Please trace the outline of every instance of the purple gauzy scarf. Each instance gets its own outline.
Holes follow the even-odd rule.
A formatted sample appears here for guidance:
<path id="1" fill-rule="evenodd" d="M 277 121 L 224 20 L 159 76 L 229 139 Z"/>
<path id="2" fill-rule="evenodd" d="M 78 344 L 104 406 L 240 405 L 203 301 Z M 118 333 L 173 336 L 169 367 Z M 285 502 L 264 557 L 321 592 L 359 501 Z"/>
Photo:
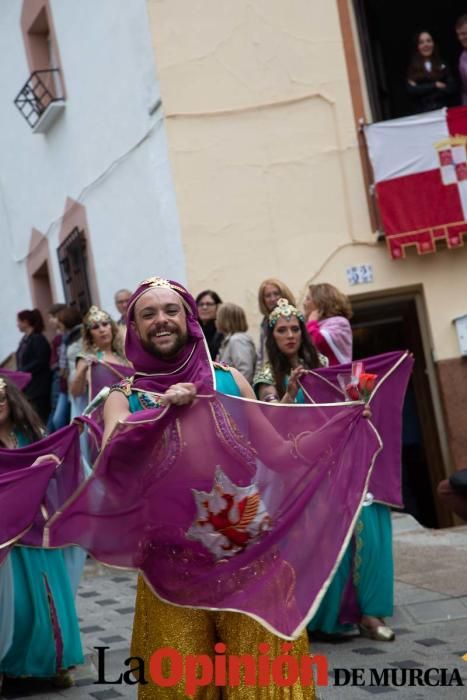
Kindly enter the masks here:
<path id="1" fill-rule="evenodd" d="M 24 447 L 15 449 L 0 449 L 0 546 L 23 532 L 20 543 L 32 546 L 41 546 L 44 524 L 75 492 L 83 479 L 80 461 L 79 436 L 79 426 L 72 424 L 41 440 Z M 0 547 L 0 559 L 4 551 Z"/>
<path id="2" fill-rule="evenodd" d="M 42 457 L 22 468 L 4 470 L 3 453 L 0 457 L 0 564 L 2 563 L 11 547 L 18 540 L 26 534 L 36 517 L 46 492 L 50 480 L 57 466 L 57 460 L 51 456 Z M 13 452 L 9 450 L 1 450 L 1 453 Z"/>
<path id="3" fill-rule="evenodd" d="M 191 382 L 201 386 L 214 387 L 213 371 L 207 347 L 201 327 L 197 318 L 196 302 L 186 289 L 179 283 L 156 277 L 143 281 L 130 299 L 127 314 L 127 329 L 125 345 L 125 353 L 128 360 L 132 363 L 135 370 L 135 375 L 133 386 L 138 389 L 159 393 L 164 393 L 172 384 L 182 382 Z M 136 301 L 148 290 L 157 288 L 170 289 L 175 292 L 182 301 L 186 312 L 188 340 L 185 346 L 174 359 L 160 359 L 145 350 L 142 346 L 134 327 L 134 309 Z"/>
<path id="4" fill-rule="evenodd" d="M 75 542 L 106 564 L 141 570 L 154 593 L 163 600 L 177 605 L 214 610 L 232 610 L 247 614 L 278 635 L 290 639 L 296 638 L 318 607 L 350 540 L 381 442 L 372 422 L 363 416 L 364 404 L 344 402 L 325 406 L 269 404 L 213 393 L 187 406 L 173 406 L 136 413 L 119 423 L 98 459 L 93 472 L 72 500 L 46 524 L 44 546 L 60 547 Z"/>
<path id="5" fill-rule="evenodd" d="M 22 391 L 29 383 L 31 379 L 32 375 L 28 372 L 15 371 L 4 368 L 0 368 L 0 376 L 3 376 L 7 379 L 13 383 Z"/>
<path id="6" fill-rule="evenodd" d="M 413 358 L 408 351 L 395 351 L 367 358 L 362 360 L 364 371 L 377 375 L 376 383 L 368 402 L 372 412 L 371 420 L 378 431 L 383 442 L 383 449 L 377 458 L 370 482 L 369 489 L 376 501 L 395 507 L 403 507 L 401 483 L 402 410 L 406 390 L 413 367 Z M 345 400 L 344 394 L 339 385 L 338 375 L 351 372 L 351 364 L 312 370 L 300 379 L 306 398 L 311 402 L 321 403 Z"/>
<path id="7" fill-rule="evenodd" d="M 89 400 L 94 399 L 99 392 L 105 387 L 109 387 L 123 379 L 132 376 L 136 370 L 129 366 L 95 360 L 91 365 L 89 375 Z"/>

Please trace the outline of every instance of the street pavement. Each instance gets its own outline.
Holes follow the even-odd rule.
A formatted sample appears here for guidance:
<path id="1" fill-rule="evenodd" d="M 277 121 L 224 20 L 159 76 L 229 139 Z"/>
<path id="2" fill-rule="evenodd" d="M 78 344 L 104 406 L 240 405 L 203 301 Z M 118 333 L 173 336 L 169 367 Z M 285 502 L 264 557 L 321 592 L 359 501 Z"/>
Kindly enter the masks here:
<path id="1" fill-rule="evenodd" d="M 467 699 L 467 661 L 462 658 L 467 652 L 467 526 L 438 530 L 425 530 L 408 515 L 393 514 L 396 576 L 394 617 L 388 621 L 396 632 L 396 641 L 389 643 L 377 642 L 355 636 L 338 643 L 312 642 L 312 653 L 326 655 L 329 666 L 329 686 L 317 689 L 321 700 L 364 700 L 380 694 L 389 700 Z M 30 697 L 34 700 L 117 700 L 121 698 L 136 698 L 136 686 L 96 684 L 97 647 L 106 647 L 106 678 L 114 681 L 125 668 L 123 662 L 128 657 L 135 597 L 136 575 L 132 572 L 110 569 L 89 561 L 78 594 L 78 611 L 86 663 L 75 671 L 75 687 L 59 691 L 45 683 L 41 685 L 24 683 L 20 686 L 7 683 L 3 691 L 3 697 L 16 699 Z M 371 685 L 371 670 L 398 669 L 395 682 L 402 681 L 402 668 L 424 670 L 446 668 L 448 682 L 456 668 L 465 687 L 387 686 Z M 355 673 L 366 685 L 334 685 L 335 669 L 347 669 L 338 673 L 339 679 L 345 679 L 356 669 Z M 430 678 L 435 682 L 439 674 L 431 672 Z"/>

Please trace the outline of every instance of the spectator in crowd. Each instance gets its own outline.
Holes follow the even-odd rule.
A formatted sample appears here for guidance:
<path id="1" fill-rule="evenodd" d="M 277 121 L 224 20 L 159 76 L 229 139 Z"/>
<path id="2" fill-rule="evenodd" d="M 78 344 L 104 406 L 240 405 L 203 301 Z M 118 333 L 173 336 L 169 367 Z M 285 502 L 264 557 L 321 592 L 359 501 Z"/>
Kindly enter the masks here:
<path id="1" fill-rule="evenodd" d="M 214 361 L 217 357 L 222 339 L 221 334 L 217 331 L 216 324 L 216 319 L 218 306 L 223 302 L 217 293 L 211 290 L 203 290 L 196 298 L 196 303 L 198 311 L 198 316 L 209 350 L 210 356 Z"/>
<path id="2" fill-rule="evenodd" d="M 24 392 L 43 422 L 47 422 L 50 411 L 50 394 L 51 382 L 50 359 L 51 352 L 49 343 L 43 334 L 44 326 L 42 315 L 38 309 L 20 311 L 17 316 L 17 327 L 23 334 L 16 353 L 17 370 L 31 373 L 31 380 L 25 388 Z"/>
<path id="3" fill-rule="evenodd" d="M 256 350 L 252 337 L 247 333 L 248 325 L 244 310 L 240 307 L 232 303 L 224 303 L 219 306 L 217 314 L 216 325 L 218 330 L 223 336 L 217 359 L 240 371 L 250 384 L 253 379 L 256 362 Z"/>
<path id="4" fill-rule="evenodd" d="M 265 343 L 268 331 L 268 323 L 269 315 L 276 306 L 279 299 L 284 297 L 291 305 L 296 306 L 295 298 L 287 285 L 275 278 L 268 278 L 261 283 L 258 292 L 258 299 L 259 309 L 263 317 L 260 327 L 260 335 L 258 351 L 258 367 L 261 367 L 267 360 Z"/>
<path id="5" fill-rule="evenodd" d="M 467 14 L 463 14 L 457 21 L 455 26 L 458 39 L 462 46 L 463 50 L 459 59 L 459 73 L 461 81 L 461 101 L 464 106 L 467 106 Z"/>
<path id="6" fill-rule="evenodd" d="M 127 289 L 121 289 L 116 292 L 114 297 L 115 305 L 120 315 L 119 319 L 117 321 L 117 325 L 121 326 L 125 328 L 126 326 L 126 320 L 128 303 L 131 296 L 131 292 Z"/>
<path id="7" fill-rule="evenodd" d="M 347 297 L 331 284 L 324 283 L 309 286 L 303 303 L 307 324 L 307 329 L 318 351 L 327 357 L 330 365 L 348 363 L 352 361 L 352 332 L 349 320 L 352 315 L 351 305 Z"/>
<path id="8" fill-rule="evenodd" d="M 421 31 L 415 36 L 413 50 L 407 73 L 407 90 L 412 99 L 413 113 L 421 113 L 439 109 L 448 105 L 450 96 L 455 92 L 456 86 L 448 67 L 441 58 L 437 47 L 431 34 L 426 31 Z"/>
<path id="9" fill-rule="evenodd" d="M 51 354 L 50 358 L 51 380 L 51 410 L 47 425 L 47 432 L 50 433 L 57 429 L 53 426 L 53 418 L 58 402 L 60 391 L 60 384 L 61 380 L 58 360 L 59 358 L 59 350 L 62 340 L 62 334 L 59 328 L 59 322 L 57 316 L 58 312 L 67 306 L 61 303 L 56 303 L 51 306 L 48 311 L 48 320 L 49 326 L 54 330 L 54 337 L 51 342 Z"/>

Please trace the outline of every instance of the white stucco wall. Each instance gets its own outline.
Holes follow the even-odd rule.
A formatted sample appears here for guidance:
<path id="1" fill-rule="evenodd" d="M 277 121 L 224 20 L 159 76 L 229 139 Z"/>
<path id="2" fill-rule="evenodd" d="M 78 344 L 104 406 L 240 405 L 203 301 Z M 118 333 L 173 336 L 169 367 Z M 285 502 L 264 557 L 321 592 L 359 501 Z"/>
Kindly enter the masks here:
<path id="1" fill-rule="evenodd" d="M 64 300 L 56 254 L 60 224 L 67 197 L 78 200 L 85 206 L 100 299 L 103 307 L 114 313 L 113 292 L 122 286 L 132 288 L 144 277 L 160 273 L 184 281 L 185 267 L 161 109 L 151 116 L 150 112 L 160 97 L 144 0 L 81 0 L 77 2 L 50 1 L 67 91 L 66 109 L 46 135 L 34 134 L 12 102 L 29 75 L 20 23 L 22 0 L 2 0 L 0 7 L 0 43 L 5 60 L 0 62 L 0 272 L 4 292 L 0 298 L 2 330 L 0 337 L 0 360 L 16 347 L 19 337 L 15 322 L 16 311 L 32 305 L 27 279 L 26 264 L 32 227 L 48 236 L 57 301 Z"/>

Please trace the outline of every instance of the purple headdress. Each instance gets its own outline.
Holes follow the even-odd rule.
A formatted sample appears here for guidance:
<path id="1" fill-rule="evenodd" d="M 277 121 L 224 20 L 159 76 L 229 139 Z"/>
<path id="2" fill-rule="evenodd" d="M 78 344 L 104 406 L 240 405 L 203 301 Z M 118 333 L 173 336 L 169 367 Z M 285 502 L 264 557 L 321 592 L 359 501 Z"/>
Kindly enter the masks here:
<path id="1" fill-rule="evenodd" d="M 133 383 L 135 388 L 162 394 L 174 383 L 183 382 L 191 382 L 213 388 L 214 383 L 212 366 L 210 360 L 202 329 L 197 318 L 197 310 L 195 300 L 183 286 L 176 282 L 157 277 L 153 277 L 143 281 L 130 298 L 127 315 L 127 331 L 125 345 L 126 356 L 136 370 Z M 134 311 L 136 302 L 145 292 L 156 288 L 169 289 L 179 296 L 185 309 L 187 325 L 188 341 L 175 358 L 165 359 L 157 358 L 143 348 L 134 327 L 135 316 Z"/>

